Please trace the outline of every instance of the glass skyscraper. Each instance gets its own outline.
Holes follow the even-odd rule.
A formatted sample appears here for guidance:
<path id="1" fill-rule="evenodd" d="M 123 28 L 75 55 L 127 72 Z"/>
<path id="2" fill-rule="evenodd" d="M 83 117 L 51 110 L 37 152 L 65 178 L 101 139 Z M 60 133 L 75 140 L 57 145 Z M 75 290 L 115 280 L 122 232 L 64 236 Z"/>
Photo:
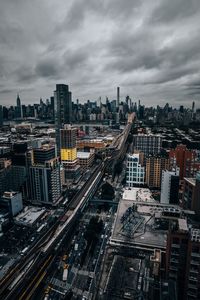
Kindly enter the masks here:
<path id="1" fill-rule="evenodd" d="M 58 155 L 60 155 L 60 129 L 64 127 L 62 126 L 65 124 L 70 124 L 72 119 L 72 97 L 68 85 L 62 84 L 58 84 L 56 85 L 56 89 L 54 92 L 54 98 L 55 116 L 55 120 L 56 138 L 57 150 Z"/>

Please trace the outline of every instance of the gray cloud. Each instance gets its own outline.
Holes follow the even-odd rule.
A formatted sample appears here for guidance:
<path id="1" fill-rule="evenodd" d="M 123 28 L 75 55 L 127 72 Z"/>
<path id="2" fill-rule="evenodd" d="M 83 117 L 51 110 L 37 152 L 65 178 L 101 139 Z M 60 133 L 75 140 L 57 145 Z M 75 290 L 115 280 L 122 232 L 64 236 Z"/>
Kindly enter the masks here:
<path id="1" fill-rule="evenodd" d="M 22 101 L 27 102 L 36 101 L 41 97 L 47 98 L 52 94 L 56 83 L 61 82 L 69 84 L 75 98 L 86 99 L 96 99 L 100 96 L 114 98 L 116 97 L 116 86 L 121 85 L 122 98 L 129 94 L 134 100 L 139 98 L 147 105 L 157 104 L 165 101 L 180 104 L 181 101 L 190 105 L 191 99 L 199 100 L 200 84 L 200 44 L 199 40 L 200 28 L 200 0 L 151 1 L 145 0 L 134 1 L 130 0 L 123 1 L 119 0 L 62 0 L 58 2 L 54 0 L 35 1 L 27 0 L 11 1 L 1 1 L 0 18 L 0 77 L 1 81 L 0 90 L 0 104 L 14 103 L 18 90 L 22 93 Z"/>
<path id="2" fill-rule="evenodd" d="M 185 21 L 186 18 L 193 17 L 200 8 L 200 2 L 197 0 L 189 0 L 191 1 L 185 0 L 181 0 L 169 1 L 161 0 L 157 7 L 155 9 L 151 17 L 152 21 L 154 22 L 158 22 L 162 24 L 172 22 L 176 22 L 181 21 L 179 20 Z"/>
<path id="3" fill-rule="evenodd" d="M 53 77 L 57 77 L 57 76 L 59 73 L 59 69 L 55 58 L 55 60 L 47 59 L 43 59 L 45 60 L 40 60 L 36 66 L 35 71 L 39 78 L 40 77 L 46 77 L 44 78 Z"/>

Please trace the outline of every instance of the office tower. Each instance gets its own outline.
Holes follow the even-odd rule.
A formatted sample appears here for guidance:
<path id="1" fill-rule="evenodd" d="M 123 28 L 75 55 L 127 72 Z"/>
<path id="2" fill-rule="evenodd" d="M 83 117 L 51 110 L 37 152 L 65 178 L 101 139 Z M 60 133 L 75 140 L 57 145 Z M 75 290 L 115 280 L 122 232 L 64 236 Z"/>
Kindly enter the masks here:
<path id="1" fill-rule="evenodd" d="M 38 203 L 53 204 L 58 201 L 61 195 L 61 188 L 60 167 L 59 158 L 55 156 L 55 148 L 48 145 L 44 145 L 39 149 L 33 149 L 33 162 L 29 169 L 30 192 L 32 203 Z"/>
<path id="2" fill-rule="evenodd" d="M 144 185 L 145 179 L 145 168 L 143 165 L 144 156 L 143 153 L 135 153 L 131 155 L 129 153 L 127 156 L 127 161 L 126 178 L 126 182 L 128 187 L 131 187 L 140 185 Z"/>
<path id="3" fill-rule="evenodd" d="M 170 150 L 169 155 L 170 161 L 170 165 L 173 167 L 177 165 L 180 169 L 180 180 L 181 180 L 185 177 L 195 177 L 198 170 L 200 170 L 200 161 L 198 161 L 198 159 L 197 152 L 194 150 L 188 150 L 186 146 L 181 144 L 182 145 L 178 145 L 175 149 Z"/>
<path id="4" fill-rule="evenodd" d="M 52 115 L 52 117 L 55 121 L 55 115 L 54 106 L 55 108 L 54 102 L 54 98 L 52 95 L 50 98 L 50 104 Z"/>
<path id="5" fill-rule="evenodd" d="M 116 113 L 116 100 L 112 100 L 110 104 L 110 108 L 112 113 Z"/>
<path id="6" fill-rule="evenodd" d="M 9 213 L 12 217 L 17 215 L 23 209 L 22 194 L 18 192 L 4 192 L 4 193 L 0 200 L 0 206 L 6 208 Z"/>
<path id="7" fill-rule="evenodd" d="M 120 87 L 117 87 L 117 103 L 116 107 L 119 108 L 120 100 Z"/>
<path id="8" fill-rule="evenodd" d="M 0 107 L 0 127 L 3 126 L 3 108 L 1 104 Z"/>
<path id="9" fill-rule="evenodd" d="M 144 134 L 139 134 L 137 135 L 133 135 L 133 142 L 134 150 L 140 151 L 144 153 L 145 155 L 156 154 L 160 153 L 162 145 L 162 138 L 160 135 Z"/>
<path id="10" fill-rule="evenodd" d="M 78 129 L 71 127 L 71 125 L 65 125 L 63 129 L 60 129 L 60 133 L 61 149 L 60 151 L 61 155 L 61 159 L 63 171 L 63 184 L 66 185 L 68 184 L 68 181 L 71 181 L 75 179 L 79 176 L 80 168 L 80 167 L 78 163 L 77 154 L 76 142 L 77 130 Z"/>
<path id="11" fill-rule="evenodd" d="M 72 120 L 72 98 L 71 93 L 69 90 L 68 85 L 62 84 L 58 84 L 56 85 L 56 89 L 54 92 L 54 101 L 55 119 L 56 139 L 57 148 L 58 152 L 58 155 L 60 155 L 60 129 L 64 127 L 62 126 L 65 124 L 70 124 Z"/>
<path id="12" fill-rule="evenodd" d="M 17 95 L 16 104 L 17 104 L 16 109 L 16 118 L 22 118 L 22 112 L 21 101 L 19 95 L 20 94 Z"/>
<path id="13" fill-rule="evenodd" d="M 156 188 L 160 189 L 161 187 L 161 183 L 162 171 L 164 170 L 168 170 L 169 168 L 169 160 L 167 157 L 161 156 L 148 156 L 146 159 L 146 184 L 151 188 Z"/>
<path id="14" fill-rule="evenodd" d="M 12 161 L 12 175 L 11 186 L 12 190 L 17 191 L 21 191 L 22 193 L 23 198 L 27 198 L 27 150 L 27 143 L 25 142 L 18 142 L 14 144 L 13 145 L 13 152 L 11 157 Z"/>
<path id="15" fill-rule="evenodd" d="M 196 178 L 184 178 L 184 184 L 183 201 L 183 205 L 185 209 L 189 209 L 195 211 L 196 215 L 200 215 L 200 173 L 199 171 L 196 175 Z"/>
<path id="16" fill-rule="evenodd" d="M 177 169 L 173 171 L 163 170 L 162 173 L 161 192 L 161 203 L 166 204 L 179 204 L 179 170 L 177 167 Z"/>
<path id="17" fill-rule="evenodd" d="M 174 280 L 177 284 L 179 300 L 180 299 L 186 300 L 191 299 L 200 299 L 200 276 L 199 278 L 200 270 L 200 230 L 195 228 L 189 228 L 186 219 L 178 219 L 178 221 L 171 221 L 170 229 L 168 233 L 167 239 L 166 258 L 166 273 L 168 278 Z"/>
<path id="18" fill-rule="evenodd" d="M 10 159 L 4 158 L 0 158 L 0 197 L 5 191 L 9 191 L 11 188 L 12 169 L 12 163 Z"/>

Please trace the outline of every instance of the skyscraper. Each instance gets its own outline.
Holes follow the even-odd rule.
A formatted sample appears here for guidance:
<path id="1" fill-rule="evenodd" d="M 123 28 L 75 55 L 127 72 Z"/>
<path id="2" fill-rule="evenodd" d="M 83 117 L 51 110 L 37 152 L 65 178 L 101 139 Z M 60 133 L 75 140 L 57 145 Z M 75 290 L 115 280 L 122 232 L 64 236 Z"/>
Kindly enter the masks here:
<path id="1" fill-rule="evenodd" d="M 22 118 L 22 112 L 21 101 L 18 93 L 17 97 L 16 102 L 17 107 L 16 105 L 16 118 Z"/>
<path id="2" fill-rule="evenodd" d="M 65 124 L 70 124 L 72 120 L 72 97 L 68 85 L 62 84 L 58 84 L 56 85 L 56 89 L 54 92 L 54 98 L 55 118 L 56 137 L 56 141 L 58 153 L 60 156 L 60 129 L 64 127 L 62 126 Z"/>
<path id="3" fill-rule="evenodd" d="M 195 102 L 193 100 L 192 107 L 192 111 L 194 114 L 195 110 Z"/>
<path id="4" fill-rule="evenodd" d="M 117 108 L 119 108 L 120 96 L 120 87 L 117 87 Z"/>
<path id="5" fill-rule="evenodd" d="M 61 192 L 60 168 L 59 160 L 55 155 L 55 151 L 54 147 L 47 146 L 43 145 L 40 149 L 33 149 L 33 164 L 30 168 L 30 176 L 29 174 L 30 182 L 30 190 L 31 200 L 36 203 L 43 203 L 52 204 L 56 202 L 60 198 Z"/>
<path id="6" fill-rule="evenodd" d="M 1 104 L 0 107 L 0 127 L 3 126 L 3 109 Z"/>
<path id="7" fill-rule="evenodd" d="M 60 151 L 61 155 L 61 159 L 63 170 L 63 185 L 67 184 L 68 180 L 72 180 L 76 179 L 79 175 L 80 167 L 78 163 L 77 155 L 76 142 L 77 129 L 73 128 L 69 125 L 65 125 L 63 129 L 60 129 L 60 135 L 61 149 Z"/>

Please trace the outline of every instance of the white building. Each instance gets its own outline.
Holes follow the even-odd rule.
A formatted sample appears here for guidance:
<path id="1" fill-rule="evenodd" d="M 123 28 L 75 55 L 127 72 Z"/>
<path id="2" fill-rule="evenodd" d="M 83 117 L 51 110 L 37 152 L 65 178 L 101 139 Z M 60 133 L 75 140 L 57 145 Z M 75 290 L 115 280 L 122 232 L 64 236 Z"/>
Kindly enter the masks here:
<path id="1" fill-rule="evenodd" d="M 126 182 L 128 187 L 132 187 L 138 185 L 143 185 L 145 181 L 145 168 L 141 163 L 141 153 L 135 153 L 131 155 L 129 154 L 128 153 L 127 160 L 126 178 Z"/>
<path id="2" fill-rule="evenodd" d="M 9 213 L 13 216 L 15 216 L 23 209 L 22 194 L 18 192 L 4 192 L 4 193 L 1 199 L 1 205 L 8 209 Z"/>
<path id="3" fill-rule="evenodd" d="M 162 172 L 161 194 L 161 200 L 160 202 L 164 204 L 178 204 L 179 183 L 179 168 L 176 168 L 176 169 L 172 171 L 164 170 Z"/>

